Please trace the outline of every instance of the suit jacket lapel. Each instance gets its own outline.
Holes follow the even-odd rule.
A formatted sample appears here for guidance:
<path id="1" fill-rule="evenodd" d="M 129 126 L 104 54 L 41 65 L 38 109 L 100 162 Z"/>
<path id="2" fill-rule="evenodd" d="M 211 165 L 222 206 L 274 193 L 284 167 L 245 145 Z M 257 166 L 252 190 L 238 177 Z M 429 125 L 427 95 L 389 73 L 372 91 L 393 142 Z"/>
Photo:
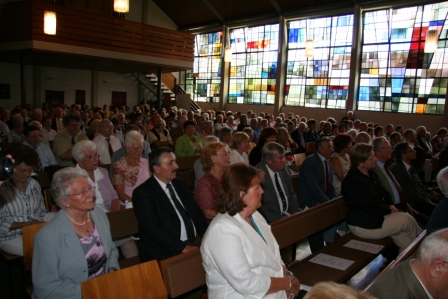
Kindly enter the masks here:
<path id="1" fill-rule="evenodd" d="M 178 216 L 170 200 L 165 192 L 157 181 L 154 176 L 150 176 L 152 177 L 148 180 L 149 185 L 151 186 L 147 189 L 152 191 L 152 192 L 156 193 L 155 199 L 159 201 L 161 205 L 165 206 L 177 219 L 179 217 Z M 178 192 L 176 188 L 176 193 Z"/>
<path id="2" fill-rule="evenodd" d="M 60 215 L 61 226 L 61 230 L 63 231 L 66 244 L 70 249 L 75 257 L 79 260 L 79 262 L 86 265 L 87 268 L 87 262 L 82 250 L 79 238 L 73 228 L 65 212 L 65 211 L 57 215 Z"/>

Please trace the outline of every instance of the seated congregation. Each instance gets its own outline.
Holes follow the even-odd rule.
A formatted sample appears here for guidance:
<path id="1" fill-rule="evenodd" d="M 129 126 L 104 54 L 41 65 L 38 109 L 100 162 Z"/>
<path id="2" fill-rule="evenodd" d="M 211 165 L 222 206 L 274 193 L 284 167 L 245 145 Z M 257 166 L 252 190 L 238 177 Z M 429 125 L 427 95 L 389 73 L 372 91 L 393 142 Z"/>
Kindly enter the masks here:
<path id="1" fill-rule="evenodd" d="M 448 248 L 447 221 L 448 170 L 441 160 L 447 144 L 447 128 L 440 128 L 433 138 L 423 125 L 414 129 L 392 124 L 383 125 L 355 120 L 351 111 L 339 123 L 332 117 L 320 122 L 296 115 L 280 113 L 277 117 L 265 113 L 218 111 L 187 111 L 175 108 L 158 112 L 143 104 L 130 109 L 73 105 L 69 107 L 33 107 L 0 108 L 1 154 L 13 158 L 14 170 L 0 187 L 0 253 L 4 261 L 26 255 L 24 228 L 47 222 L 35 235 L 31 269 L 33 298 L 83 298 L 83 282 L 106 276 L 141 263 L 157 260 L 169 295 L 174 297 L 169 273 L 178 261 L 176 270 L 196 278 L 185 293 L 201 298 L 206 283 L 208 298 L 337 298 L 319 292 L 353 292 L 355 298 L 396 298 L 447 298 L 447 258 L 439 248 Z M 416 253 L 416 257 L 391 265 L 365 292 L 337 284 L 344 283 L 381 253 L 389 262 L 410 252 Z M 324 266 L 309 261 L 323 254 L 338 257 L 339 252 L 349 253 L 354 265 L 343 270 L 312 271 Z M 358 253 L 343 245 L 352 241 L 375 244 L 383 248 L 375 254 Z M 308 241 L 311 257 L 295 262 L 296 243 Z M 192 265 L 199 266 L 197 273 L 187 273 Z M 400 272 L 409 275 L 404 282 Z M 330 279 L 337 283 L 321 283 Z"/>

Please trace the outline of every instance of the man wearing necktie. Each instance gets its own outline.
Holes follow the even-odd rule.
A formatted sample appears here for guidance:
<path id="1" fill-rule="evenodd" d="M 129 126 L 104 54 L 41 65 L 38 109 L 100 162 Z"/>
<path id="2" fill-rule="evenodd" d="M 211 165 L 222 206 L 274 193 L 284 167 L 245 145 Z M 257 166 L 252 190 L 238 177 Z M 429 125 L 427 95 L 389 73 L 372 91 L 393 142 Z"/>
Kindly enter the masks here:
<path id="1" fill-rule="evenodd" d="M 290 135 L 293 140 L 297 143 L 298 147 L 297 153 L 306 153 L 306 139 L 305 132 L 307 128 L 307 126 L 305 122 L 300 122 L 297 128 L 293 131 L 292 131 Z"/>
<path id="2" fill-rule="evenodd" d="M 176 178 L 177 165 L 175 156 L 171 149 L 162 147 L 155 149 L 149 157 L 150 169 L 153 175 L 146 181 L 134 190 L 132 197 L 134 212 L 138 221 L 141 246 L 139 252 L 140 262 L 156 259 L 161 260 L 197 248 L 200 244 L 201 237 L 205 232 L 207 226 L 202 212 L 194 200 L 188 187 L 182 179 Z"/>
<path id="3" fill-rule="evenodd" d="M 45 168 L 51 165 L 57 165 L 57 162 L 53 153 L 48 145 L 42 143 L 42 136 L 39 128 L 33 125 L 29 125 L 24 128 L 23 133 L 25 137 L 23 144 L 32 148 L 35 150 L 39 157 L 39 161 L 38 168 L 40 170 Z"/>
<path id="4" fill-rule="evenodd" d="M 118 150 L 122 147 L 121 143 L 117 137 L 113 135 L 113 125 L 111 121 L 107 119 L 102 119 L 99 124 L 99 134 L 92 140 L 97 146 L 97 152 L 100 156 L 100 160 L 101 164 L 106 165 L 111 164 L 111 157 L 113 156 L 114 152 Z"/>
<path id="5" fill-rule="evenodd" d="M 299 208 L 303 209 L 310 208 L 328 201 L 336 197 L 337 195 L 332 183 L 333 177 L 333 170 L 329 160 L 334 152 L 332 142 L 327 136 L 316 140 L 315 145 L 316 152 L 305 159 L 301 167 L 299 175 L 298 184 L 295 188 L 298 200 Z M 310 248 L 312 252 L 317 251 L 324 247 L 324 235 L 322 231 L 309 237 Z"/>
<path id="6" fill-rule="evenodd" d="M 265 145 L 262 150 L 262 161 L 256 167 L 264 171 L 265 173 L 265 179 L 262 185 L 264 192 L 262 196 L 262 207 L 258 210 L 265 218 L 269 222 L 277 220 L 295 213 L 299 211 L 297 201 L 297 197 L 294 191 L 291 181 L 291 177 L 287 168 L 286 169 L 287 162 L 285 156 L 285 150 L 283 146 L 274 142 Z"/>
<path id="7" fill-rule="evenodd" d="M 74 144 L 79 141 L 84 140 L 88 140 L 88 137 L 80 131 L 80 116 L 73 114 L 69 114 L 63 118 L 63 122 L 65 129 L 63 132 L 57 134 L 54 139 L 53 147 L 53 151 L 57 159 L 59 166 L 66 166 L 71 167 L 75 166 L 72 155 L 71 150 Z"/>
<path id="8" fill-rule="evenodd" d="M 402 188 L 408 202 L 412 207 L 427 216 L 430 217 L 437 203 L 437 195 L 426 189 L 419 180 L 418 176 L 413 176 L 414 166 L 411 165 L 411 161 L 416 159 L 416 152 L 410 145 L 408 142 L 400 142 L 395 147 L 395 157 L 396 161 L 391 165 L 390 169 Z"/>

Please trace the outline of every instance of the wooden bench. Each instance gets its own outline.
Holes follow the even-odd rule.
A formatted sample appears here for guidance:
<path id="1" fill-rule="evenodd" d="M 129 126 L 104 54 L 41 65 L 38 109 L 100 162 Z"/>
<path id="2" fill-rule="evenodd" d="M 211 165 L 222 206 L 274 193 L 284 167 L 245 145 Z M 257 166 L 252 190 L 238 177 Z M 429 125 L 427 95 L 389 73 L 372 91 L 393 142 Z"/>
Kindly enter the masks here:
<path id="1" fill-rule="evenodd" d="M 149 299 L 162 299 L 167 298 L 167 292 L 156 260 L 146 262 L 100 276 L 86 281 L 81 284 L 82 292 L 82 297 L 86 299 L 109 299 L 118 298 Z"/>
<path id="2" fill-rule="evenodd" d="M 202 265 L 202 260 L 200 250 L 199 248 L 161 261 L 159 263 L 165 285 L 169 295 L 172 298 L 182 295 L 198 288 L 202 287 L 206 284 L 205 271 Z"/>
<path id="3" fill-rule="evenodd" d="M 191 192 L 193 192 L 195 187 L 195 174 L 194 169 L 190 169 L 190 170 L 177 171 L 177 177 L 183 179 L 188 186 Z"/>
<path id="4" fill-rule="evenodd" d="M 178 171 L 182 171 L 195 169 L 194 168 L 194 164 L 196 160 L 200 159 L 200 156 L 188 156 L 186 157 L 177 157 L 176 160 L 177 165 L 179 166 Z"/>
<path id="5" fill-rule="evenodd" d="M 383 251 L 393 243 L 392 238 L 387 238 L 376 240 L 358 238 L 352 234 L 347 234 L 342 238 L 331 244 L 301 261 L 293 264 L 290 269 L 302 284 L 311 286 L 321 281 L 333 281 L 341 283 L 345 282 L 358 272 L 379 255 L 367 252 L 346 247 L 343 246 L 351 240 L 357 240 L 369 243 L 383 246 Z M 294 243 L 304 239 L 311 235 L 328 228 L 342 221 L 346 218 L 346 210 L 345 201 L 340 197 L 307 210 L 279 220 L 271 223 L 271 229 L 281 249 Z M 329 255 L 353 261 L 355 262 L 344 271 L 328 267 L 311 262 L 310 260 L 320 253 Z"/>
<path id="6" fill-rule="evenodd" d="M 387 267 L 383 269 L 379 275 L 367 286 L 364 290 L 368 292 L 369 288 L 385 273 L 402 262 L 407 260 L 411 257 L 414 256 L 418 249 L 420 245 L 423 241 L 427 234 L 427 230 L 424 230 L 403 252 L 399 254 L 395 260 L 390 263 Z"/>
<path id="7" fill-rule="evenodd" d="M 132 208 L 106 213 L 109 221 L 112 240 L 115 241 L 130 237 L 139 233 L 138 227 L 138 223 Z M 138 255 L 136 257 L 125 259 L 119 261 L 120 267 L 122 269 L 138 264 L 139 260 Z"/>

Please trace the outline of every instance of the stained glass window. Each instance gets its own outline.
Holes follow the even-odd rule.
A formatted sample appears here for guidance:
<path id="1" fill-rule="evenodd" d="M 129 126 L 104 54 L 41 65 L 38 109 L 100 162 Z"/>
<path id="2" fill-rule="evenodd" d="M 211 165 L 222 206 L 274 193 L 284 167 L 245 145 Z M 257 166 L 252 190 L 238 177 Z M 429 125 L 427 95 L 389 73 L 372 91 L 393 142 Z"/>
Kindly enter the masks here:
<path id="1" fill-rule="evenodd" d="M 230 31 L 230 35 L 232 52 L 232 59 L 230 67 L 229 92 L 228 103 L 249 104 L 274 104 L 276 83 L 276 77 L 278 53 L 278 40 L 279 24 L 254 27 L 239 28 Z"/>
<path id="2" fill-rule="evenodd" d="M 216 32 L 212 33 L 197 35 L 195 37 L 195 56 L 193 70 L 186 72 L 186 92 L 190 94 L 193 100 L 198 101 L 204 101 L 219 102 L 219 97 L 221 82 L 221 62 L 222 42 L 223 32 Z"/>
<path id="3" fill-rule="evenodd" d="M 397 9 L 388 9 L 363 13 L 363 23 L 364 23 L 359 97 L 357 103 L 359 110 L 428 114 L 443 114 L 445 102 L 448 74 L 447 29 L 446 23 L 448 8 L 448 2 Z M 425 53 L 424 50 L 427 30 L 437 29 L 439 34 L 438 47 L 436 53 Z"/>
<path id="4" fill-rule="evenodd" d="M 347 15 L 315 19 L 301 20 L 288 22 L 288 47 L 287 70 L 285 93 L 285 105 L 307 107 L 327 108 L 344 109 L 348 93 L 353 24 L 353 15 Z M 314 43 L 314 55 L 310 58 L 305 57 L 305 45 L 307 39 L 312 39 Z"/>

